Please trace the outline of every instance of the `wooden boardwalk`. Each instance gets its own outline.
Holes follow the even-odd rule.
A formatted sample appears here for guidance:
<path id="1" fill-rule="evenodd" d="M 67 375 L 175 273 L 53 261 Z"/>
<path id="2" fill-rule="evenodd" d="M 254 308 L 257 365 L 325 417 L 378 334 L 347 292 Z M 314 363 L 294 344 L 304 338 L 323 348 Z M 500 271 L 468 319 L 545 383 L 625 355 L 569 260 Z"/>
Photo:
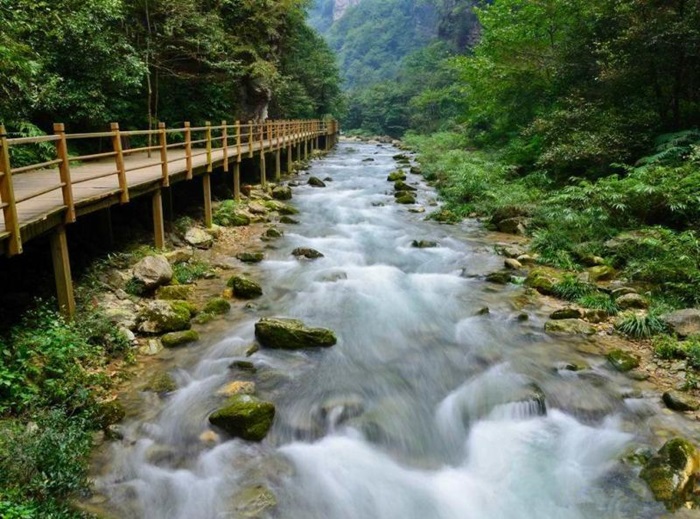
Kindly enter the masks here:
<path id="1" fill-rule="evenodd" d="M 200 176 L 203 180 L 203 200 L 206 225 L 211 226 L 212 222 L 210 173 L 218 169 L 228 172 L 233 168 L 234 196 L 240 195 L 240 167 L 243 160 L 256 158 L 260 161 L 261 181 L 266 186 L 266 155 L 272 155 L 275 163 L 275 178 L 279 177 L 282 168 L 281 157 L 284 150 L 287 162 L 285 170 L 290 170 L 293 160 L 305 159 L 310 152 L 319 147 L 330 148 L 335 142 L 339 127 L 335 121 L 273 121 L 226 124 L 193 128 L 187 123 L 181 128 L 166 129 L 162 123 L 157 130 L 123 131 L 114 123 L 109 132 L 86 134 L 66 134 L 60 124 L 55 125 L 55 135 L 10 139 L 0 125 L 0 255 L 14 256 L 21 253 L 23 244 L 42 234 L 51 232 L 51 245 L 59 305 L 69 315 L 74 309 L 65 227 L 82 216 L 148 194 L 152 195 L 155 244 L 158 248 L 165 248 L 165 235 L 163 227 L 162 188 Z M 12 168 L 12 148 L 55 142 L 56 157 L 42 163 Z M 79 156 L 69 154 L 69 143 L 86 139 L 108 139 L 112 142 L 110 151 Z M 124 149 L 124 144 L 130 140 L 148 143 L 140 148 Z"/>

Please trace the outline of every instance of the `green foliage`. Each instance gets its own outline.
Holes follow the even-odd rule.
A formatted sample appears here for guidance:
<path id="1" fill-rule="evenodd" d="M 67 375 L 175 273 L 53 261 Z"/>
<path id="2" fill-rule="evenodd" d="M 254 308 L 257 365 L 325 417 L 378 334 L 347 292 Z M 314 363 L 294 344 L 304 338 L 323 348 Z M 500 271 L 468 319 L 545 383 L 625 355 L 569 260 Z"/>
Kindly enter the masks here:
<path id="1" fill-rule="evenodd" d="M 183 263 L 179 263 L 173 266 L 173 279 L 180 284 L 190 284 L 197 280 L 205 277 L 211 270 L 210 266 L 206 263 L 198 260 L 192 260 Z"/>
<path id="2" fill-rule="evenodd" d="M 554 293 L 560 298 L 570 301 L 575 301 L 590 295 L 596 290 L 589 284 L 581 281 L 574 275 L 569 274 L 564 276 L 562 280 L 554 285 L 553 288 Z"/>
<path id="3" fill-rule="evenodd" d="M 581 296 L 576 299 L 576 303 L 582 307 L 597 310 L 603 310 L 609 315 L 616 315 L 619 311 L 619 309 L 615 302 L 608 294 L 598 291 L 594 291 Z"/>
<path id="4" fill-rule="evenodd" d="M 654 353 L 657 357 L 665 360 L 680 359 L 686 358 L 687 352 L 683 344 L 676 339 L 676 338 L 669 335 L 658 335 L 653 338 L 652 345 Z"/>
<path id="5" fill-rule="evenodd" d="M 36 412 L 26 422 L 13 419 L 0 422 L 0 514 L 6 518 L 23 518 L 46 517 L 65 519 L 84 517 L 81 513 L 74 511 L 66 504 L 69 498 L 88 488 L 87 470 L 92 441 L 90 426 L 85 418 L 70 415 L 59 409 Z"/>
<path id="6" fill-rule="evenodd" d="M 655 335 L 666 332 L 666 326 L 657 315 L 653 313 L 645 314 L 640 314 L 632 312 L 625 312 L 618 320 L 615 324 L 616 329 L 623 334 L 629 337 L 637 339 L 642 339 L 649 338 Z"/>
<path id="7" fill-rule="evenodd" d="M 10 148 L 10 156 L 11 164 L 13 168 L 45 162 L 56 158 L 56 149 L 54 144 L 49 142 L 43 142 L 41 143 L 16 146 Z M 9 126 L 8 131 L 12 137 L 36 137 L 45 135 L 45 132 L 36 126 L 28 122 L 21 122 L 14 126 Z"/>
<path id="8" fill-rule="evenodd" d="M 687 355 L 687 362 L 688 366 L 696 370 L 700 370 L 700 337 L 694 336 L 687 339 L 684 349 Z"/>

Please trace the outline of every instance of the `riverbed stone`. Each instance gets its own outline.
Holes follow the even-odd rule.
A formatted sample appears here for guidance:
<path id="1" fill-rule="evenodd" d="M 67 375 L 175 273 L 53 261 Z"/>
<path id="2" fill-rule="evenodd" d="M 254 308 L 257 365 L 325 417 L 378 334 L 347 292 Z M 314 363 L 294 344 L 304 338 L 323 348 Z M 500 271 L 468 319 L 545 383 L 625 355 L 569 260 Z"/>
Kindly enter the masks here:
<path id="1" fill-rule="evenodd" d="M 640 478 L 646 482 L 657 501 L 661 501 L 671 510 L 675 510 L 690 501 L 698 478 L 697 474 L 700 469 L 700 456 L 695 446 L 686 439 L 677 437 L 667 441 L 654 457 L 653 456 L 640 472 Z"/>
<path id="2" fill-rule="evenodd" d="M 239 394 L 229 398 L 222 407 L 209 416 L 209 422 L 213 425 L 222 429 L 232 436 L 237 437 L 250 441 L 260 441 L 265 438 L 271 427 L 275 416 L 275 407 L 273 403 L 264 401 L 250 395 L 243 395 Z"/>
<path id="3" fill-rule="evenodd" d="M 235 275 L 230 278 L 227 283 L 227 286 L 232 288 L 235 297 L 242 299 L 253 299 L 261 296 L 263 293 L 262 287 L 256 282 L 244 276 Z"/>
<path id="4" fill-rule="evenodd" d="M 605 281 L 612 279 L 616 275 L 616 271 L 613 267 L 605 265 L 598 265 L 586 269 L 586 273 L 588 274 L 590 282 Z"/>
<path id="5" fill-rule="evenodd" d="M 144 390 L 162 394 L 171 392 L 177 390 L 177 384 L 172 376 L 167 372 L 159 372 L 154 374 L 144 388 Z"/>
<path id="6" fill-rule="evenodd" d="M 639 357 L 633 354 L 624 351 L 620 349 L 615 349 L 607 353 L 606 357 L 609 363 L 618 371 L 623 372 L 627 372 L 639 367 L 640 363 Z"/>
<path id="7" fill-rule="evenodd" d="M 512 218 L 509 218 L 502 220 L 497 223 L 497 229 L 501 232 L 509 234 L 513 234 L 522 236 L 526 234 L 527 219 L 523 217 L 516 217 Z"/>
<path id="8" fill-rule="evenodd" d="M 267 207 L 258 202 L 250 202 L 248 205 L 247 210 L 253 215 L 263 216 L 267 215 L 269 211 Z"/>
<path id="9" fill-rule="evenodd" d="M 272 197 L 277 200 L 290 200 L 292 197 L 292 189 L 288 186 L 276 186 L 271 193 Z"/>
<path id="10" fill-rule="evenodd" d="M 161 334 L 169 332 L 185 330 L 190 328 L 190 320 L 192 316 L 191 310 L 186 306 L 177 301 L 154 300 L 148 302 L 139 314 L 138 318 L 140 323 L 138 328 L 140 332 L 148 334 Z"/>
<path id="11" fill-rule="evenodd" d="M 283 232 L 280 230 L 274 227 L 270 227 L 263 233 L 262 238 L 264 240 L 271 240 L 280 238 L 283 236 Z"/>
<path id="12" fill-rule="evenodd" d="M 251 222 L 250 216 L 242 211 L 238 207 L 238 203 L 233 200 L 226 200 L 218 206 L 214 212 L 213 217 L 214 222 L 218 225 L 232 227 L 249 225 Z"/>
<path id="13" fill-rule="evenodd" d="M 200 249 L 208 249 L 212 247 L 214 242 L 214 239 L 212 235 L 202 229 L 195 227 L 188 229 L 184 237 L 186 243 L 194 247 Z"/>
<path id="14" fill-rule="evenodd" d="M 299 247 L 293 250 L 291 254 L 297 258 L 316 259 L 324 257 L 322 253 L 314 249 L 310 248 Z"/>
<path id="15" fill-rule="evenodd" d="M 495 252 L 500 255 L 504 256 L 507 258 L 517 258 L 525 254 L 525 250 L 521 247 L 517 245 L 507 244 L 498 244 L 494 246 Z"/>
<path id="16" fill-rule="evenodd" d="M 280 221 L 280 223 L 293 225 L 297 225 L 301 222 L 295 219 L 285 215 L 286 216 L 281 216 Z"/>
<path id="17" fill-rule="evenodd" d="M 407 192 L 397 192 L 398 195 L 395 200 L 397 204 L 407 205 L 414 204 L 417 202 L 416 201 L 415 197 L 411 194 Z"/>
<path id="18" fill-rule="evenodd" d="M 511 258 L 507 258 L 504 260 L 504 264 L 505 268 L 512 270 L 519 270 L 523 268 L 523 266 L 518 260 Z"/>
<path id="19" fill-rule="evenodd" d="M 152 255 L 144 258 L 137 263 L 133 269 L 133 278 L 142 292 L 150 291 L 155 289 L 160 286 L 168 284 L 172 280 L 173 274 L 172 268 L 166 257 L 162 255 Z"/>
<path id="20" fill-rule="evenodd" d="M 236 395 L 240 395 L 245 394 L 250 395 L 254 394 L 256 390 L 256 386 L 254 382 L 250 381 L 246 381 L 236 380 L 238 381 L 233 381 L 227 384 L 218 390 L 217 390 L 216 394 L 220 396 L 230 397 Z"/>
<path id="21" fill-rule="evenodd" d="M 412 248 L 422 248 L 420 249 L 429 248 L 434 248 L 438 247 L 438 243 L 434 241 L 426 240 L 413 240 L 411 244 Z"/>
<path id="22" fill-rule="evenodd" d="M 554 334 L 581 335 L 592 335 L 596 333 L 596 328 L 590 324 L 579 319 L 567 318 L 568 319 L 550 320 L 546 322 L 544 328 L 546 332 Z"/>
<path id="23" fill-rule="evenodd" d="M 258 341 L 265 347 L 276 349 L 298 349 L 320 347 L 329 347 L 336 344 L 337 339 L 333 331 L 322 328 L 309 328 L 300 320 L 285 318 L 263 318 L 255 324 L 255 335 Z"/>
<path id="24" fill-rule="evenodd" d="M 387 181 L 394 182 L 401 181 L 405 181 L 407 177 L 405 172 L 402 170 L 398 170 L 389 174 L 388 178 L 387 176 Z"/>
<path id="25" fill-rule="evenodd" d="M 498 272 L 489 273 L 486 277 L 486 281 L 491 283 L 504 285 L 509 284 L 512 278 L 512 274 L 508 271 L 496 271 Z"/>
<path id="26" fill-rule="evenodd" d="M 700 309 L 694 308 L 678 310 L 661 316 L 661 320 L 676 334 L 680 337 L 685 337 L 696 334 L 700 334 Z"/>
<path id="27" fill-rule="evenodd" d="M 417 191 L 416 187 L 410 185 L 403 181 L 396 181 L 394 185 L 395 192 L 396 191 Z"/>
<path id="28" fill-rule="evenodd" d="M 649 307 L 649 302 L 642 296 L 636 293 L 629 293 L 616 298 L 615 301 L 616 305 L 622 310 L 635 309 L 645 309 Z"/>
<path id="29" fill-rule="evenodd" d="M 524 282 L 526 286 L 533 288 L 542 294 L 547 295 L 555 295 L 554 290 L 554 286 L 563 280 L 563 274 L 560 272 L 550 268 L 544 267 L 540 267 L 530 271 Z"/>
<path id="30" fill-rule="evenodd" d="M 665 405 L 671 410 L 684 412 L 685 411 L 695 411 L 700 409 L 700 403 L 689 394 L 671 390 L 663 393 L 662 398 Z"/>
<path id="31" fill-rule="evenodd" d="M 326 187 L 326 184 L 319 178 L 314 176 L 310 176 L 308 180 L 307 184 L 313 187 L 322 188 Z"/>
<path id="32" fill-rule="evenodd" d="M 161 337 L 161 341 L 164 347 L 168 348 L 172 348 L 193 342 L 199 341 L 199 334 L 194 330 L 185 330 L 177 332 L 170 332 L 165 334 Z"/>
<path id="33" fill-rule="evenodd" d="M 218 297 L 216 297 L 209 300 L 205 305 L 202 312 L 214 315 L 220 315 L 228 313 L 231 308 L 230 303 L 225 299 Z"/>
<path id="34" fill-rule="evenodd" d="M 236 254 L 236 258 L 240 261 L 247 263 L 258 263 L 264 260 L 264 253 L 257 251 L 247 251 Z"/>
<path id="35" fill-rule="evenodd" d="M 270 514 L 277 505 L 277 500 L 273 492 L 266 486 L 260 484 L 243 488 L 234 495 L 232 501 L 236 519 L 262 519 L 270 516 Z"/>
<path id="36" fill-rule="evenodd" d="M 564 307 L 566 308 L 559 309 L 555 311 L 550 315 L 550 319 L 556 320 L 569 319 L 579 319 L 582 317 L 582 313 L 580 309 L 572 307 Z"/>

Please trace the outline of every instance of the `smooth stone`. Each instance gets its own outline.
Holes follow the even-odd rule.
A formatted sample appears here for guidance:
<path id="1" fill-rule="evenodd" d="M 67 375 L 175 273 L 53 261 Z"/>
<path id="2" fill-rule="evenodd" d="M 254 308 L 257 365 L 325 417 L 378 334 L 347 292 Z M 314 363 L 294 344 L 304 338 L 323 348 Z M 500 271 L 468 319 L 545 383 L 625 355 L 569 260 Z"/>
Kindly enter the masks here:
<path id="1" fill-rule="evenodd" d="M 322 180 L 317 177 L 313 176 L 310 176 L 308 180 L 307 184 L 313 187 L 321 188 L 326 187 L 326 184 Z"/>
<path id="2" fill-rule="evenodd" d="M 271 195 L 274 199 L 283 201 L 292 199 L 292 189 L 288 186 L 276 186 L 272 191 Z"/>
<path id="3" fill-rule="evenodd" d="M 209 416 L 209 422 L 213 425 L 222 429 L 232 436 L 251 441 L 261 441 L 268 433 L 272 425 L 275 414 L 275 407 L 273 403 L 264 401 L 250 395 L 234 395 L 228 399 L 222 407 Z"/>
<path id="4" fill-rule="evenodd" d="M 582 316 L 582 312 L 577 308 L 569 307 L 568 307 L 554 311 L 550 316 L 550 319 L 556 320 L 569 319 L 580 319 Z"/>
<path id="5" fill-rule="evenodd" d="M 675 333 L 681 337 L 686 337 L 695 334 L 700 334 L 700 309 L 692 308 L 678 310 L 661 316 L 662 321 Z"/>
<path id="6" fill-rule="evenodd" d="M 335 334 L 330 330 L 322 328 L 309 328 L 300 320 L 285 318 L 263 318 L 255 324 L 255 336 L 263 346 L 276 349 L 299 349 L 313 347 L 329 347 L 335 345 L 337 341 Z"/>
<path id="7" fill-rule="evenodd" d="M 293 250 L 291 254 L 298 258 L 303 257 L 307 259 L 315 259 L 325 257 L 322 253 L 314 249 L 310 248 L 304 248 L 300 247 Z"/>
<path id="8" fill-rule="evenodd" d="M 237 259 L 245 263 L 258 263 L 264 260 L 264 252 L 241 252 L 236 255 Z"/>
<path id="9" fill-rule="evenodd" d="M 213 315 L 222 315 L 228 313 L 231 308 L 230 303 L 226 300 L 222 298 L 213 298 L 206 303 L 203 309 L 203 312 Z"/>
<path id="10" fill-rule="evenodd" d="M 160 286 L 168 284 L 172 280 L 173 272 L 171 265 L 165 256 L 159 255 L 145 257 L 136 264 L 133 269 L 133 277 L 144 291 L 152 290 Z"/>
<path id="11" fill-rule="evenodd" d="M 237 298 L 246 299 L 253 299 L 261 296 L 263 293 L 262 287 L 254 281 L 242 276 L 233 276 L 227 281 L 227 286 L 232 288 L 234 294 Z"/>
<path id="12" fill-rule="evenodd" d="M 164 347 L 171 348 L 190 343 L 199 340 L 199 334 L 193 330 L 184 330 L 186 331 L 173 332 L 167 333 L 161 337 L 161 341 Z"/>
<path id="13" fill-rule="evenodd" d="M 544 328 L 546 332 L 556 334 L 581 335 L 592 335 L 596 333 L 596 328 L 590 324 L 579 319 L 563 319 L 559 320 L 551 320 L 546 322 Z"/>
<path id="14" fill-rule="evenodd" d="M 605 356 L 612 366 L 618 371 L 623 372 L 628 372 L 640 366 L 640 359 L 635 355 L 623 351 L 619 349 L 614 349 Z"/>
<path id="15" fill-rule="evenodd" d="M 434 248 L 438 247 L 438 243 L 434 241 L 422 240 L 413 240 L 411 244 L 412 248 Z"/>
<path id="16" fill-rule="evenodd" d="M 255 383 L 251 381 L 234 381 L 227 384 L 218 390 L 217 390 L 216 394 L 220 396 L 230 397 L 235 395 L 244 394 L 251 395 L 255 393 L 256 387 Z"/>
<path id="17" fill-rule="evenodd" d="M 695 411 L 700 409 L 700 403 L 689 395 L 676 391 L 668 391 L 662 394 L 662 399 L 665 405 L 671 410 L 684 412 L 685 411 Z"/>
<path id="18" fill-rule="evenodd" d="M 185 330 L 190 328 L 190 320 L 193 315 L 189 306 L 178 301 L 153 300 L 155 301 L 149 301 L 139 314 L 139 331 L 143 333 L 152 334 L 161 334 L 169 332 Z"/>
<path id="19" fill-rule="evenodd" d="M 616 298 L 615 301 L 616 305 L 622 310 L 633 309 L 645 309 L 649 307 L 649 302 L 645 298 L 638 294 L 634 293 L 629 293 Z"/>
<path id="20" fill-rule="evenodd" d="M 523 268 L 523 265 L 517 260 L 512 258 L 508 258 L 504 260 L 504 266 L 508 269 L 515 270 L 519 270 Z"/>
<path id="21" fill-rule="evenodd" d="M 197 228 L 190 228 L 186 233 L 184 237 L 185 242 L 194 247 L 200 249 L 207 249 L 211 248 L 214 242 L 213 236 L 207 232 L 201 229 Z"/>

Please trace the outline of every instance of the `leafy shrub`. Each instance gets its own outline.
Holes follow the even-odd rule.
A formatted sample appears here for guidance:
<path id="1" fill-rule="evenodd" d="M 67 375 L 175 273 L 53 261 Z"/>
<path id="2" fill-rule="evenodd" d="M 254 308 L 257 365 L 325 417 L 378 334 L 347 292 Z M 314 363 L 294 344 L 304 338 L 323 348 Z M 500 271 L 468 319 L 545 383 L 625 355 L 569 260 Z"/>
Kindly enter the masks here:
<path id="1" fill-rule="evenodd" d="M 211 270 L 208 264 L 204 262 L 196 260 L 192 260 L 183 263 L 179 263 L 173 266 L 173 278 L 180 284 L 190 284 L 197 280 L 205 277 Z"/>
<path id="2" fill-rule="evenodd" d="M 564 278 L 553 286 L 553 290 L 556 296 L 569 301 L 575 301 L 592 293 L 594 289 L 590 284 L 582 282 L 574 275 L 565 275 Z"/>
<path id="3" fill-rule="evenodd" d="M 656 356 L 662 359 L 668 360 L 685 358 L 687 355 L 684 345 L 675 338 L 669 335 L 660 335 L 653 338 L 652 345 L 653 349 Z"/>
<path id="4" fill-rule="evenodd" d="M 56 148 L 53 142 L 42 142 L 33 144 L 24 144 L 10 147 L 10 153 L 11 167 L 16 168 L 49 161 L 57 158 Z M 37 137 L 46 135 L 40 128 L 26 121 L 18 124 L 15 132 L 11 132 L 13 137 Z"/>
<path id="5" fill-rule="evenodd" d="M 615 315 L 619 312 L 619 308 L 613 299 L 607 294 L 596 291 L 584 295 L 576 299 L 576 303 L 582 307 L 585 308 L 605 311 L 608 315 Z"/>
<path id="6" fill-rule="evenodd" d="M 651 313 L 647 314 L 639 314 L 627 312 L 616 322 L 615 326 L 618 331 L 627 336 L 632 338 L 639 339 L 649 338 L 657 334 L 666 332 L 666 326 L 657 315 Z"/>
<path id="7" fill-rule="evenodd" d="M 685 342 L 685 350 L 687 357 L 687 365 L 697 370 L 700 370 L 700 337 L 696 336 L 688 338 Z"/>

